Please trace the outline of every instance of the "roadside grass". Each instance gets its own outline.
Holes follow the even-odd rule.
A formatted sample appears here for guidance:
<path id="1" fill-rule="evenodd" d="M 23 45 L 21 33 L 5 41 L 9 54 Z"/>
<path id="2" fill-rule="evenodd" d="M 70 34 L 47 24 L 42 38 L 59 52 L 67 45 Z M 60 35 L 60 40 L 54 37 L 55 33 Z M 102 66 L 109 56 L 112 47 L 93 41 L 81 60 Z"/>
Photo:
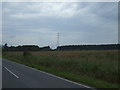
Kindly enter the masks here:
<path id="1" fill-rule="evenodd" d="M 2 49 L 0 47 L 0 57 L 2 57 Z"/>
<path id="2" fill-rule="evenodd" d="M 7 52 L 3 53 L 3 57 L 9 60 L 11 60 L 37 69 L 54 74 L 58 76 L 60 76 L 70 80 L 75 81 L 79 83 L 83 83 L 89 86 L 91 86 L 97 88 L 118 88 L 118 54 L 117 54 L 118 52 L 114 50 L 110 50 L 108 51 L 58 51 L 60 52 L 55 51 L 35 52 L 31 52 L 31 55 L 24 57 L 23 56 L 23 52 Z"/>

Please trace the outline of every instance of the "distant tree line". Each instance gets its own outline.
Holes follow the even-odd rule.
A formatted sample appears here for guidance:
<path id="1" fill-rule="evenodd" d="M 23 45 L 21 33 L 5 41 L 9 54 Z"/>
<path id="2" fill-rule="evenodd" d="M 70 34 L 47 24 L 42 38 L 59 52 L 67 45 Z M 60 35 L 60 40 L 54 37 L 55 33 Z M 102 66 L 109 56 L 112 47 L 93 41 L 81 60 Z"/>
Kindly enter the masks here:
<path id="1" fill-rule="evenodd" d="M 12 46 L 8 47 L 5 43 L 5 46 L 4 44 L 2 50 L 5 51 L 50 51 L 51 50 L 49 46 L 42 47 L 40 48 L 39 46 L 35 45 L 30 45 L 16 46 Z"/>
<path id="2" fill-rule="evenodd" d="M 120 49 L 119 45 L 120 47 L 120 44 L 105 44 L 107 45 L 103 44 L 105 45 L 72 45 L 60 46 L 53 50 L 62 50 L 62 51 L 65 50 L 63 51 L 76 50 L 115 50 Z M 5 51 L 51 51 L 52 49 L 51 50 L 50 46 L 40 47 L 36 45 L 30 45 L 16 46 L 12 46 L 8 47 L 7 44 L 6 42 L 6 44 L 2 46 L 2 50 Z"/>
<path id="3" fill-rule="evenodd" d="M 115 50 L 120 49 L 119 45 L 120 47 L 120 44 L 107 44 L 105 45 L 73 45 L 61 46 L 57 47 L 57 50 Z"/>

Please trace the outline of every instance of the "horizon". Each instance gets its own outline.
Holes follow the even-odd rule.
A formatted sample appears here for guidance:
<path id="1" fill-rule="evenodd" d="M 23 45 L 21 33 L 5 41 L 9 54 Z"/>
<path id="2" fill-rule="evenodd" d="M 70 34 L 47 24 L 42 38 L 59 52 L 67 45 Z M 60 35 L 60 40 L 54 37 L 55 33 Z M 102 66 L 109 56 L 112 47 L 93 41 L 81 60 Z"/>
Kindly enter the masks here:
<path id="1" fill-rule="evenodd" d="M 16 45 L 16 46 L 8 46 L 6 42 L 4 45 L 0 45 L 0 48 L 3 48 L 4 49 L 3 47 L 6 47 L 7 46 L 7 48 L 10 48 L 14 50 L 13 48 L 23 47 L 25 49 L 25 47 L 29 47 L 29 48 L 38 47 L 40 49 L 48 48 L 49 50 L 56 50 L 60 48 L 66 48 L 67 49 L 67 47 L 71 47 L 71 50 L 74 47 L 80 48 L 80 47 L 86 47 L 87 46 L 87 47 L 96 47 L 96 49 L 94 48 L 94 49 L 93 48 L 89 48 L 89 51 L 91 49 L 91 50 L 94 50 L 95 49 L 95 50 L 98 49 L 98 47 L 101 47 L 101 46 L 106 46 L 106 48 L 105 47 L 103 49 L 107 49 L 108 50 L 107 47 L 113 46 L 114 47 L 114 49 L 118 49 L 118 47 L 115 48 L 114 46 L 118 46 L 119 44 L 92 44 L 91 46 L 90 44 L 83 44 L 83 45 L 62 45 L 62 46 L 58 46 L 55 48 L 50 47 L 49 45 L 40 47 L 39 45 Z M 84 50 L 87 50 L 84 48 Z M 83 49 L 80 49 L 83 50 Z M 10 51 L 8 50 L 8 51 Z M 6 45 L 5 45 L 6 44 Z M 88 49 L 88 48 L 87 48 Z M 109 48 L 110 49 L 110 48 Z M 113 49 L 113 48 L 112 48 Z M 21 50 L 20 50 L 21 51 Z"/>
<path id="2" fill-rule="evenodd" d="M 73 46 L 86 45 L 116 45 L 120 43 L 105 43 L 103 44 L 71 44 L 67 45 L 69 44 L 65 45 L 60 45 L 57 47 L 64 46 Z M 17 45 L 10 45 L 7 43 L 4 44 L 0 44 L 0 45 L 5 46 L 3 45 L 7 44 L 8 47 L 12 47 L 11 46 L 15 47 L 20 46 L 32 46 L 45 47 L 50 45 L 40 46 L 37 44 L 29 44 Z"/>

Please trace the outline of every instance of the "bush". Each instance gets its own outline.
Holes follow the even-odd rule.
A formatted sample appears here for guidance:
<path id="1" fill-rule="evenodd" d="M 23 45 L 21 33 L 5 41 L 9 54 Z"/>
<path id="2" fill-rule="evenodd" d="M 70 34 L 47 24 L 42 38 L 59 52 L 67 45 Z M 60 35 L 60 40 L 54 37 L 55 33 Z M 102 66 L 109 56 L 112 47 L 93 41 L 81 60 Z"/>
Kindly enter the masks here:
<path id="1" fill-rule="evenodd" d="M 26 51 L 23 52 L 23 57 L 30 56 L 32 54 L 30 52 Z"/>

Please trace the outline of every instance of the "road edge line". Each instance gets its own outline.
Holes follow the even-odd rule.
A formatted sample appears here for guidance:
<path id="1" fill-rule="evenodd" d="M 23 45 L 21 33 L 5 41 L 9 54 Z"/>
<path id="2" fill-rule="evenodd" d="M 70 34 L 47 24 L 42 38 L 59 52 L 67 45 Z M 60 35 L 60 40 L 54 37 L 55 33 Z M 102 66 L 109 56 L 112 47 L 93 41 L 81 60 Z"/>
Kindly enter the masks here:
<path id="1" fill-rule="evenodd" d="M 83 86 L 83 87 L 88 88 L 95 89 L 93 88 L 82 84 L 69 80 L 59 76 L 57 76 L 53 74 L 39 70 L 34 68 L 30 67 L 31 69 L 39 71 L 42 73 L 44 73 L 51 76 L 58 78 L 62 80 L 64 80 L 68 82 L 72 83 Z"/>
<path id="2" fill-rule="evenodd" d="M 39 71 L 39 72 L 44 73 L 51 76 L 64 80 L 69 82 L 72 83 L 83 86 L 83 87 L 90 88 L 94 90 L 97 90 L 95 88 L 84 85 L 70 80 L 64 78 L 59 76 L 57 76 L 53 74 L 43 71 L 37 69 L 29 66 L 27 66 L 23 64 L 22 65 L 24 66 L 34 70 Z"/>

